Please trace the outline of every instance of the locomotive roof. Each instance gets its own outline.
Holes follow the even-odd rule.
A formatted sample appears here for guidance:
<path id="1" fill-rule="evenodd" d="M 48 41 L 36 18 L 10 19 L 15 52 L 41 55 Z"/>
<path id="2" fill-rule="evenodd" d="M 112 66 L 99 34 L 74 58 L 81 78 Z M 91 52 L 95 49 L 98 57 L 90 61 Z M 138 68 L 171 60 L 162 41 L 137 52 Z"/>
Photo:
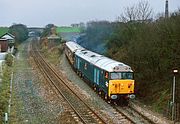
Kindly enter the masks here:
<path id="1" fill-rule="evenodd" d="M 68 41 L 67 43 L 66 41 L 66 44 L 71 51 L 74 52 L 77 50 L 84 49 L 83 47 L 82 47 L 78 44 L 72 41 Z"/>
<path id="2" fill-rule="evenodd" d="M 87 50 L 86 49 L 82 47 L 78 44 L 72 41 L 68 41 L 70 42 L 66 42 L 67 47 L 78 56 L 93 64 L 99 68 L 100 68 L 109 72 L 132 72 L 131 67 L 125 64 L 114 60 L 104 56 L 91 51 Z"/>
<path id="3" fill-rule="evenodd" d="M 100 68 L 109 72 L 132 72 L 131 67 L 127 65 L 125 65 L 125 64 L 114 60 L 104 56 L 88 50 L 83 49 L 85 50 L 77 50 L 75 54 L 89 62 Z"/>

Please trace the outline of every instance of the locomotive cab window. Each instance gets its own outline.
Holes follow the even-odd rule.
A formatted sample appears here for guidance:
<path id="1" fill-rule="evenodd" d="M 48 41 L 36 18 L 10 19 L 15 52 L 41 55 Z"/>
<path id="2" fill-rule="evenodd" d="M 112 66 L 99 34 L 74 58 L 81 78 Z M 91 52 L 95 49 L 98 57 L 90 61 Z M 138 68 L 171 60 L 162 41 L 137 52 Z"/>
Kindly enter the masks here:
<path id="1" fill-rule="evenodd" d="M 108 72 L 105 72 L 105 78 L 108 79 Z"/>
<path id="2" fill-rule="evenodd" d="M 131 72 L 112 72 L 111 75 L 111 79 L 133 79 L 133 73 Z"/>
<path id="3" fill-rule="evenodd" d="M 84 69 L 87 70 L 87 63 L 84 64 Z"/>

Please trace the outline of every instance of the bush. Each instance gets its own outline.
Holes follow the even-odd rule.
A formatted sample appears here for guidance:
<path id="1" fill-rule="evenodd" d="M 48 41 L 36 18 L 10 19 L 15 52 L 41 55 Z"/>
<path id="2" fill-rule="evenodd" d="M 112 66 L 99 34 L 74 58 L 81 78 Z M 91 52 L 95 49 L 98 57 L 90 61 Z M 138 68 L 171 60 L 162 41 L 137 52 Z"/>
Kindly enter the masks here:
<path id="1" fill-rule="evenodd" d="M 0 120 L 4 117 L 4 113 L 7 112 L 8 102 L 10 94 L 10 89 L 9 91 L 10 87 L 10 77 L 11 69 L 7 66 L 5 66 L 3 73 L 3 77 L 1 77 L 2 81 L 1 80 L 0 93 Z"/>
<path id="2" fill-rule="evenodd" d="M 8 53 L 10 54 L 7 54 L 5 60 L 6 60 L 6 64 L 9 66 L 12 66 L 13 62 L 13 58 L 12 54 Z"/>

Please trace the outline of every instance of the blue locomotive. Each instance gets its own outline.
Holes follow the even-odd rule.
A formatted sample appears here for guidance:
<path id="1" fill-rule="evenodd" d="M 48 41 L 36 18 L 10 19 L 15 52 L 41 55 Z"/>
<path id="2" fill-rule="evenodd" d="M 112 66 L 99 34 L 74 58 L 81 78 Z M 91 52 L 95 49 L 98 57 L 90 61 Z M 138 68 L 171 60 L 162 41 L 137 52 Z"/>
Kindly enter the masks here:
<path id="1" fill-rule="evenodd" d="M 123 63 L 116 61 L 104 56 L 88 50 L 82 47 L 76 43 L 71 41 L 65 43 L 65 54 L 71 64 L 79 76 L 83 77 L 93 88 L 95 90 L 105 99 L 107 100 L 119 102 L 128 101 L 129 98 L 133 98 L 135 97 L 134 92 L 135 83 L 133 77 L 133 72 L 130 66 L 127 65 Z"/>

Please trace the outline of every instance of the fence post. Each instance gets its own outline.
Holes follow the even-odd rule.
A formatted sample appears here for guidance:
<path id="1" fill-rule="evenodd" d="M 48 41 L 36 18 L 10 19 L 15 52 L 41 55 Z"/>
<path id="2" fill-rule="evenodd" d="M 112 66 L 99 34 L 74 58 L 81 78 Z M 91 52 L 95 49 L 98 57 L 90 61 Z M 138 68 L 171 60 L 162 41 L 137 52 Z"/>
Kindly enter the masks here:
<path id="1" fill-rule="evenodd" d="M 180 121 L 180 104 L 178 103 L 177 102 L 176 109 L 176 120 L 179 121 Z"/>
<path id="2" fill-rule="evenodd" d="M 8 122 L 8 113 L 5 113 L 5 117 L 4 118 L 5 124 L 9 123 Z"/>

